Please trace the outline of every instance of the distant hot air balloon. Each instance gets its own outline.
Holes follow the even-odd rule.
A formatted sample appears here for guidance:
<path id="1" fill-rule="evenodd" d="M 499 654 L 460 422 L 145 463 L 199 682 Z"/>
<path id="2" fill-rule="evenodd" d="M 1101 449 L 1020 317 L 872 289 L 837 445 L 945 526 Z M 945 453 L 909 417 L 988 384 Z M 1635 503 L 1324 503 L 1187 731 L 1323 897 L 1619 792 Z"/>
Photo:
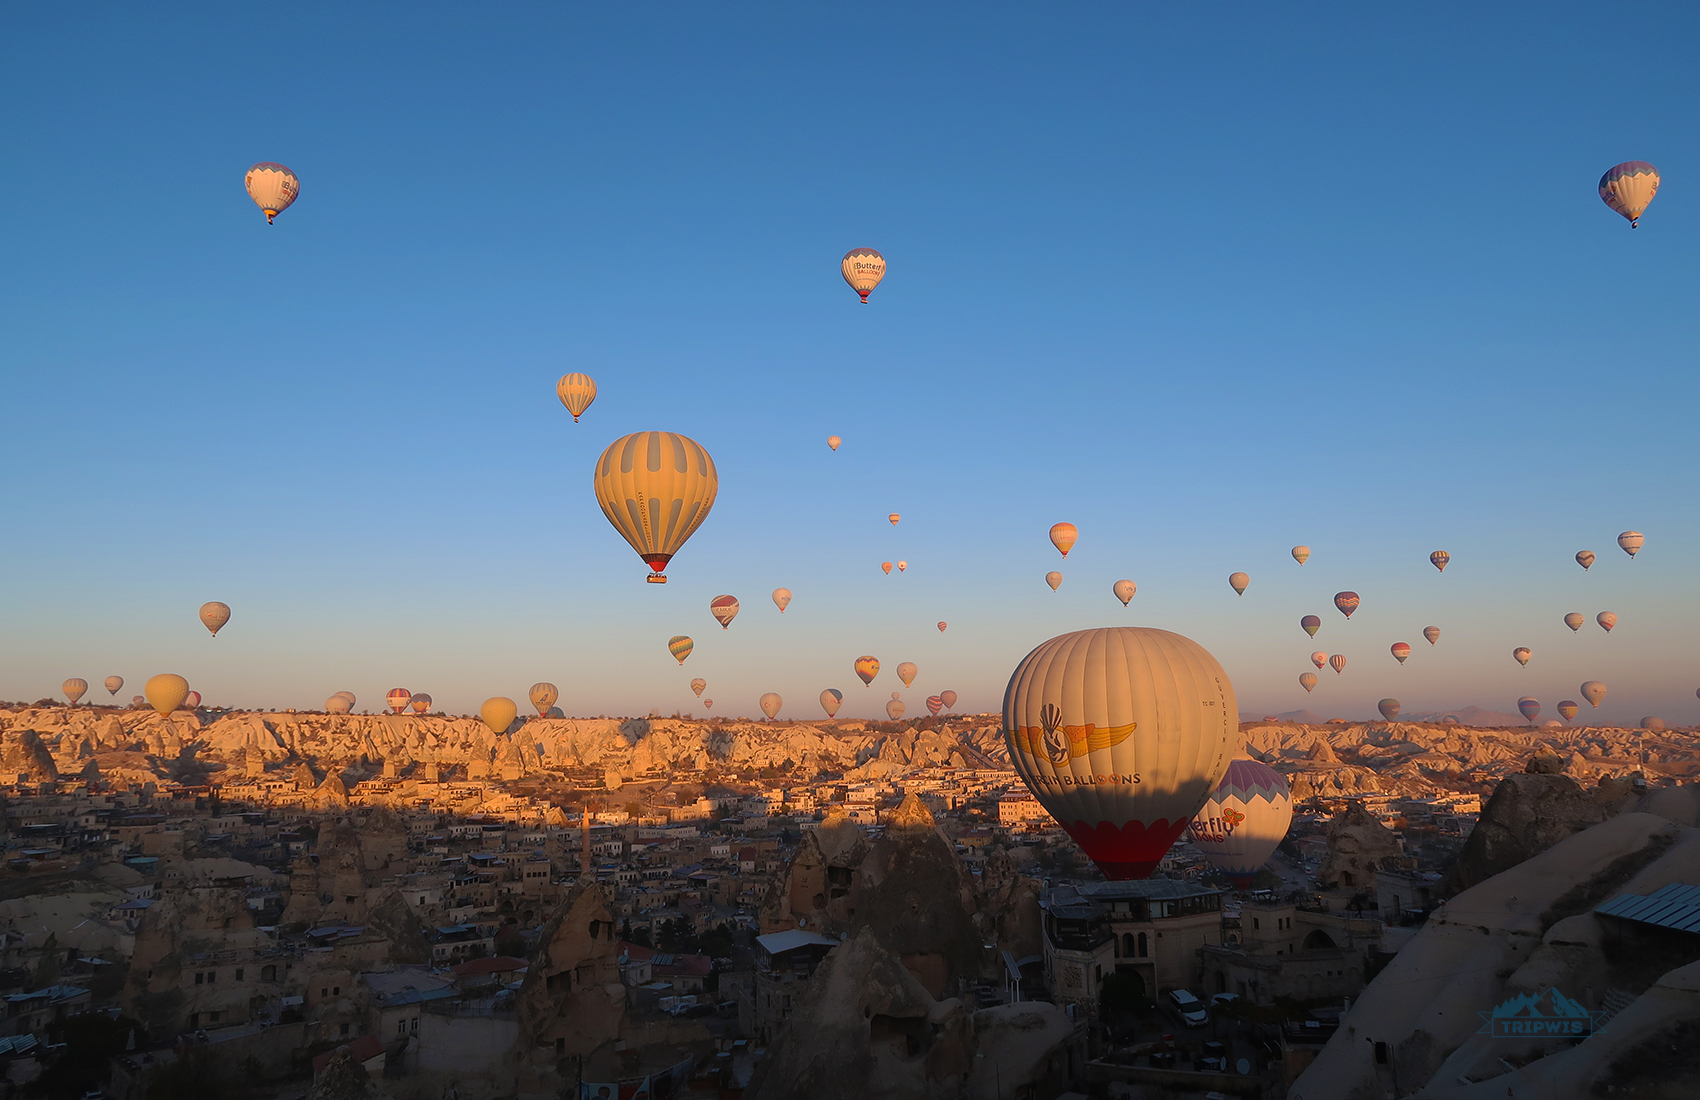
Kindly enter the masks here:
<path id="1" fill-rule="evenodd" d="M 687 636 L 673 636 L 669 640 L 667 649 L 672 654 L 681 666 L 693 650 L 694 646 L 693 639 Z M 728 615 L 723 622 L 729 623 L 732 616 Z M 734 603 L 732 614 L 736 614 L 736 604 Z"/>
<path id="2" fill-rule="evenodd" d="M 700 677 L 691 679 L 689 685 L 694 694 L 700 698 L 707 685 L 706 680 Z"/>
<path id="3" fill-rule="evenodd" d="M 139 707 L 147 701 L 144 696 L 139 694 L 132 697 L 132 707 Z"/>
<path id="4" fill-rule="evenodd" d="M 1569 700 L 1565 700 L 1557 704 L 1557 709 L 1566 721 L 1573 719 L 1579 711 L 1579 706 L 1575 701 Z"/>
<path id="5" fill-rule="evenodd" d="M 954 709 L 958 696 L 956 692 L 952 690 L 945 690 L 940 693 L 940 697 L 943 701 L 946 709 Z"/>
<path id="6" fill-rule="evenodd" d="M 532 685 L 528 693 L 529 701 L 540 716 L 547 717 L 551 709 L 559 699 L 559 692 L 556 686 L 547 682 L 539 682 Z"/>
<path id="7" fill-rule="evenodd" d="M 1334 598 L 1335 605 L 1348 620 L 1354 611 L 1359 607 L 1360 599 L 1357 593 L 1349 591 L 1344 591 L 1336 594 Z"/>
<path id="8" fill-rule="evenodd" d="M 173 674 L 160 674 L 152 677 L 145 683 L 144 692 L 148 703 L 162 716 L 167 716 L 180 707 L 189 695 L 190 689 L 188 682 L 182 676 Z"/>
<path id="9" fill-rule="evenodd" d="M 88 683 L 85 679 L 73 677 L 65 680 L 62 684 L 62 692 L 68 699 L 73 707 L 88 690 Z"/>
<path id="10" fill-rule="evenodd" d="M 345 698 L 349 704 L 350 710 L 356 704 L 357 700 L 355 694 L 350 691 L 345 690 L 336 692 L 335 695 Z"/>
<path id="11" fill-rule="evenodd" d="M 1063 580 L 1062 572 L 1052 571 L 1045 574 L 1045 581 L 1054 591 L 1058 589 Z"/>
<path id="12" fill-rule="evenodd" d="M 1347 661 L 1346 657 L 1341 654 L 1334 654 L 1328 658 L 1328 663 L 1334 670 L 1338 674 L 1342 673 Z"/>
<path id="13" fill-rule="evenodd" d="M 183 708 L 190 710 L 195 710 L 199 708 L 202 700 L 201 694 L 197 691 L 191 689 L 185 697 Z"/>
<path id="14" fill-rule="evenodd" d="M 1583 567 L 1585 571 L 1589 569 L 1596 559 L 1595 555 L 1592 551 L 1586 550 L 1578 551 L 1575 557 L 1576 561 Z"/>
<path id="15" fill-rule="evenodd" d="M 724 594 L 711 599 L 710 610 L 714 618 L 726 629 L 739 612 L 740 606 L 738 601 L 733 595 Z"/>
<path id="16" fill-rule="evenodd" d="M 792 599 L 792 592 L 787 588 L 780 587 L 774 590 L 771 598 L 782 614 Z"/>
<path id="17" fill-rule="evenodd" d="M 299 193 L 299 178 L 286 166 L 272 162 L 259 162 L 250 167 L 245 176 L 245 187 L 252 200 L 260 207 L 266 216 L 268 224 L 272 224 L 276 215 L 289 207 L 296 199 Z"/>
<path id="18" fill-rule="evenodd" d="M 103 683 L 105 688 L 109 691 L 109 695 L 115 696 L 118 690 L 122 688 L 124 681 L 121 676 L 114 675 L 106 677 Z"/>
<path id="19" fill-rule="evenodd" d="M 1587 681 L 1580 686 L 1580 693 L 1596 710 L 1600 701 L 1607 693 L 1606 685 L 1598 681 Z"/>
<path id="20" fill-rule="evenodd" d="M 906 570 L 907 565 L 906 561 L 900 560 L 896 563 L 899 572 L 902 572 Z"/>
<path id="21" fill-rule="evenodd" d="M 1113 593 L 1126 607 L 1137 592 L 1137 587 L 1135 583 L 1128 579 L 1117 580 L 1112 587 Z"/>
<path id="22" fill-rule="evenodd" d="M 1074 523 L 1060 522 L 1055 524 L 1050 528 L 1049 538 L 1065 559 L 1076 542 L 1078 537 L 1078 531 Z"/>
<path id="23" fill-rule="evenodd" d="M 199 617 L 204 626 L 215 636 L 218 632 L 229 620 L 231 616 L 231 608 L 226 604 L 215 600 L 202 605 L 199 611 Z"/>
<path id="24" fill-rule="evenodd" d="M 1659 172 L 1650 164 L 1638 160 L 1619 164 L 1607 170 L 1599 181 L 1599 193 L 1602 200 L 1613 210 L 1630 221 L 1632 229 L 1638 227 L 1638 220 L 1657 193 L 1660 181 Z"/>
<path id="25" fill-rule="evenodd" d="M 1321 625 L 1321 620 L 1319 616 L 1313 615 L 1306 615 L 1301 618 L 1300 623 L 1301 627 L 1309 636 L 1314 637 Z"/>
<path id="26" fill-rule="evenodd" d="M 386 702 L 392 714 L 402 714 L 411 700 L 412 693 L 409 689 L 398 687 L 390 690 L 386 695 Z"/>
<path id="27" fill-rule="evenodd" d="M 1617 623 L 1618 619 L 1615 614 L 1609 611 L 1602 611 L 1596 617 L 1597 624 L 1609 633 Z"/>
<path id="28" fill-rule="evenodd" d="M 828 445 L 831 450 L 836 451 L 840 446 L 842 441 L 840 437 L 834 435 L 828 437 Z"/>
<path id="29" fill-rule="evenodd" d="M 822 691 L 818 699 L 829 718 L 835 717 L 842 703 L 843 695 L 841 691 L 829 688 Z"/>
<path id="30" fill-rule="evenodd" d="M 1298 678 L 1300 685 L 1309 693 L 1312 691 L 1318 682 L 1318 678 L 1315 673 L 1309 672 L 1303 672 Z"/>
<path id="31" fill-rule="evenodd" d="M 874 657 L 867 654 L 856 659 L 854 663 L 854 669 L 857 676 L 866 684 L 870 684 L 877 675 L 880 668 L 880 662 Z"/>
<path id="32" fill-rule="evenodd" d="M 417 693 L 410 698 L 410 706 L 415 714 L 424 715 L 430 710 L 433 700 L 429 694 Z"/>
<path id="33" fill-rule="evenodd" d="M 1244 572 L 1233 572 L 1229 578 L 1229 585 L 1235 590 L 1237 595 L 1243 596 L 1243 593 L 1249 585 L 1250 580 L 1249 575 Z"/>
<path id="34" fill-rule="evenodd" d="M 712 709 L 713 705 L 713 699 L 703 699 L 702 702 L 705 709 Z"/>
<path id="35" fill-rule="evenodd" d="M 1147 877 L 1221 780 L 1239 743 L 1237 704 L 1228 674 L 1202 646 L 1177 634 L 1151 628 L 1116 627 L 1084 630 L 1052 638 L 1031 651 L 1016 668 L 1004 695 L 1003 727 L 1013 767 L 1044 807 L 1113 881 Z"/>
<path id="36" fill-rule="evenodd" d="M 1437 550 L 1430 554 L 1430 561 L 1439 571 L 1443 572 L 1450 559 L 1449 553 L 1443 550 Z"/>
<path id="37" fill-rule="evenodd" d="M 1289 787 L 1283 776 L 1265 764 L 1243 757 L 1232 759 L 1223 778 L 1191 820 L 1190 829 L 1195 847 L 1240 890 L 1249 889 L 1258 870 L 1262 868 L 1285 837 L 1292 819 L 1292 805 Z"/>
<path id="38" fill-rule="evenodd" d="M 345 696 L 337 694 L 327 698 L 324 707 L 327 714 L 347 714 L 351 711 L 352 705 Z"/>
<path id="39" fill-rule="evenodd" d="M 1523 696 L 1518 701 L 1518 708 L 1526 720 L 1533 723 L 1541 710 L 1541 703 L 1532 696 Z"/>
<path id="40" fill-rule="evenodd" d="M 889 522 L 894 526 L 898 525 L 900 521 L 900 514 L 895 512 L 888 515 Z"/>
<path id="41" fill-rule="evenodd" d="M 1564 615 L 1564 622 L 1573 632 L 1578 631 L 1585 621 L 1585 616 L 1577 612 L 1571 612 Z"/>
<path id="42" fill-rule="evenodd" d="M 1315 666 L 1320 669 L 1326 665 L 1328 655 L 1322 651 L 1316 651 L 1311 654 L 1310 658 Z"/>
<path id="43" fill-rule="evenodd" d="M 593 490 L 607 520 L 653 570 L 646 580 L 652 583 L 666 583 L 665 566 L 706 519 L 717 496 L 718 476 L 713 460 L 700 444 L 680 434 L 658 431 L 630 433 L 609 445 L 598 459 L 593 472 Z"/>
<path id="44" fill-rule="evenodd" d="M 1625 531 L 1618 536 L 1617 543 L 1632 559 L 1643 545 L 1644 537 L 1640 532 L 1632 531 Z"/>
<path id="45" fill-rule="evenodd" d="M 1400 642 L 1396 642 L 1390 648 L 1391 654 L 1402 664 L 1406 661 L 1411 652 L 1411 647 L 1408 643 Z"/>
<path id="46" fill-rule="evenodd" d="M 1401 711 L 1401 704 L 1397 699 L 1385 698 L 1378 702 L 1378 709 L 1386 721 L 1393 721 Z"/>
<path id="47" fill-rule="evenodd" d="M 1645 716 L 1640 719 L 1638 723 L 1638 728 L 1651 732 L 1663 732 L 1666 728 L 1666 723 L 1662 718 L 1655 716 Z"/>
<path id="48" fill-rule="evenodd" d="M 936 717 L 945 707 L 941 696 L 929 696 L 926 701 L 926 705 L 930 714 Z"/>
<path id="49" fill-rule="evenodd" d="M 918 667 L 912 662 L 902 662 L 897 667 L 896 672 L 905 687 L 911 686 L 918 673 Z"/>
<path id="50" fill-rule="evenodd" d="M 1435 645 L 1441 633 L 1440 629 L 1436 626 L 1429 626 L 1424 628 L 1423 635 L 1431 645 Z"/>
<path id="51" fill-rule="evenodd" d="M 782 698 L 778 693 L 769 692 L 763 694 L 759 700 L 759 707 L 769 720 L 775 719 L 783 704 Z"/>
<path id="52" fill-rule="evenodd" d="M 869 295 L 883 278 L 886 270 L 886 261 L 880 253 L 870 248 L 855 248 L 846 253 L 841 262 L 841 272 L 848 285 L 858 293 L 863 304 L 867 304 Z"/>
<path id="53" fill-rule="evenodd" d="M 1293 557 L 1301 567 L 1305 564 L 1311 554 L 1310 547 L 1301 545 L 1293 547 L 1291 553 Z"/>
<path id="54" fill-rule="evenodd" d="M 899 699 L 894 698 L 887 702 L 885 709 L 890 720 L 894 722 L 900 720 L 905 712 L 906 708 L 905 704 Z"/>
<path id="55" fill-rule="evenodd" d="M 888 561 L 882 563 L 881 567 L 884 573 L 888 575 L 892 572 L 893 563 Z"/>
<path id="56" fill-rule="evenodd" d="M 597 394 L 597 388 L 593 379 L 588 375 L 580 373 L 569 373 L 562 376 L 557 383 L 557 395 L 577 424 L 581 414 L 592 404 Z"/>
<path id="57" fill-rule="evenodd" d="M 948 624 L 944 621 L 939 621 L 937 624 L 937 628 L 941 633 L 945 632 Z"/>
<path id="58" fill-rule="evenodd" d="M 517 717 L 518 710 L 517 705 L 512 699 L 505 697 L 491 697 L 484 702 L 480 709 L 480 718 L 491 731 L 499 736 L 505 734 Z"/>

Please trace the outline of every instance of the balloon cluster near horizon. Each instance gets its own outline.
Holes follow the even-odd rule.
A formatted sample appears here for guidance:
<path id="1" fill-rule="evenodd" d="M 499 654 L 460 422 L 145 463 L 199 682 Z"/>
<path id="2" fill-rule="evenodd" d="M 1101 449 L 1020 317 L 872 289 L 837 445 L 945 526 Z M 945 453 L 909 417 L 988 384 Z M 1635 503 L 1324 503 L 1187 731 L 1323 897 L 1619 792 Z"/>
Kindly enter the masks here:
<path id="1" fill-rule="evenodd" d="M 606 518 L 650 567 L 649 583 L 666 583 L 665 568 L 675 554 L 706 519 L 718 494 L 718 474 L 712 459 L 701 445 L 686 436 L 664 431 L 632 432 L 607 446 L 594 468 L 593 490 Z"/>

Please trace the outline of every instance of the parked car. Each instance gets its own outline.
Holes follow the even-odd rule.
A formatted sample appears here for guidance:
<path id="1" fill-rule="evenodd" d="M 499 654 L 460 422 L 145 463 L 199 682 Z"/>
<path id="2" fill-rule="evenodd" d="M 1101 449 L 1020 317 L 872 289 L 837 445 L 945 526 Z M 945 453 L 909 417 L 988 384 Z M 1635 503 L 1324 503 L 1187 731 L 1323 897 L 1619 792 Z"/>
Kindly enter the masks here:
<path id="1" fill-rule="evenodd" d="M 1218 1008 L 1231 1006 L 1240 999 L 1239 994 L 1223 992 L 1213 995 L 1210 1002 L 1211 1008 Z"/>
<path id="2" fill-rule="evenodd" d="M 1208 1023 L 1208 1015 L 1204 1005 L 1192 994 L 1183 988 L 1168 992 L 1169 1006 L 1174 1014 L 1185 1027 L 1202 1027 Z"/>

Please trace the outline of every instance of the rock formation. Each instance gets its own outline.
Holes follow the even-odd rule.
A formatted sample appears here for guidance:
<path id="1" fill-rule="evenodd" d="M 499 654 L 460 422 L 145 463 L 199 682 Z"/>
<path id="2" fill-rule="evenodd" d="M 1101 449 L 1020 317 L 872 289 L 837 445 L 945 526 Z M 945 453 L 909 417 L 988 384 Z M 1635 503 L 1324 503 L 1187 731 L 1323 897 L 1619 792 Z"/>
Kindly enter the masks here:
<path id="1" fill-rule="evenodd" d="M 551 1100 L 571 1089 L 578 1080 L 614 1080 L 621 1076 L 614 1047 L 626 1019 L 626 992 L 620 976 L 616 924 L 601 886 L 590 884 L 577 888 L 543 931 L 541 949 L 528 970 L 517 1000 L 518 1036 L 510 1055 L 515 1064 L 518 1094 L 524 1100 Z"/>
<path id="2" fill-rule="evenodd" d="M 1386 861 L 1401 859 L 1404 855 L 1399 839 L 1378 820 L 1367 813 L 1360 802 L 1351 802 L 1346 809 L 1332 818 L 1327 825 L 1327 851 L 1315 875 L 1317 885 L 1338 889 L 1375 889 L 1375 869 L 1389 865 Z"/>
<path id="3" fill-rule="evenodd" d="M 1562 839 L 1607 819 L 1614 811 L 1600 799 L 1603 788 L 1590 795 L 1567 776 L 1531 771 L 1504 778 L 1485 806 L 1459 857 L 1443 884 L 1442 893 L 1454 893 L 1483 881 L 1550 848 Z M 1530 767 L 1546 767 L 1546 762 L 1536 756 Z"/>

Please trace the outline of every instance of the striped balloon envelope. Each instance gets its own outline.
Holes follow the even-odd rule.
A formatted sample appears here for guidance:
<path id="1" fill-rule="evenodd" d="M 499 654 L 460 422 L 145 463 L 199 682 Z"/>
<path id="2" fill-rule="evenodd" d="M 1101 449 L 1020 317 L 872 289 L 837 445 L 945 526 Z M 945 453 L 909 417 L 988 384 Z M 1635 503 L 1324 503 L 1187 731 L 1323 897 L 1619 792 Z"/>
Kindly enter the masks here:
<path id="1" fill-rule="evenodd" d="M 557 384 L 557 395 L 577 423 L 581 414 L 590 406 L 597 394 L 596 384 L 590 376 L 580 373 L 569 373 L 562 376 Z"/>
<path id="2" fill-rule="evenodd" d="M 689 685 L 694 694 L 700 698 L 707 685 L 706 679 L 701 678 L 694 678 Z"/>
<path id="3" fill-rule="evenodd" d="M 1606 205 L 1630 221 L 1632 228 L 1638 228 L 1638 220 L 1657 193 L 1660 182 L 1659 172 L 1651 164 L 1639 161 L 1632 161 L 1619 164 L 1606 171 L 1599 181 L 1599 195 Z"/>
<path id="4" fill-rule="evenodd" d="M 1328 658 L 1328 663 L 1334 670 L 1338 674 L 1342 672 L 1347 662 L 1347 658 L 1341 654 L 1334 654 Z"/>
<path id="5" fill-rule="evenodd" d="M 871 248 L 855 248 L 846 253 L 841 262 L 841 272 L 848 285 L 858 293 L 862 303 L 867 304 L 869 295 L 883 278 L 887 266 L 884 257 L 877 251 Z"/>
<path id="6" fill-rule="evenodd" d="M 926 705 L 928 710 L 931 715 L 936 716 L 944 709 L 944 703 L 942 697 L 936 695 L 930 696 L 926 700 Z"/>
<path id="7" fill-rule="evenodd" d="M 531 686 L 528 693 L 528 698 L 540 716 L 547 716 L 550 710 L 558 700 L 559 694 L 557 687 L 551 683 L 545 682 L 539 682 Z"/>
<path id="8" fill-rule="evenodd" d="M 1358 609 L 1361 600 L 1357 593 L 1350 591 L 1344 591 L 1336 594 L 1334 598 L 1334 603 L 1338 610 L 1349 619 L 1354 611 Z"/>
<path id="9" fill-rule="evenodd" d="M 1289 784 L 1279 772 L 1257 761 L 1242 757 L 1231 761 L 1223 778 L 1190 823 L 1193 841 L 1198 850 L 1240 890 L 1249 889 L 1256 872 L 1265 864 L 1286 835 L 1293 815 Z"/>
<path id="10" fill-rule="evenodd" d="M 1618 618 L 1615 613 L 1608 611 L 1602 611 L 1596 616 L 1596 620 L 1599 626 L 1609 633 L 1618 622 Z"/>
<path id="11" fill-rule="evenodd" d="M 1563 621 L 1573 632 L 1579 631 L 1585 621 L 1585 616 L 1578 612 L 1570 612 L 1565 615 Z"/>
<path id="12" fill-rule="evenodd" d="M 1566 721 L 1573 719 L 1579 711 L 1579 706 L 1574 700 L 1564 700 L 1557 704 L 1557 709 Z"/>
<path id="13" fill-rule="evenodd" d="M 870 655 L 863 655 L 854 661 L 854 671 L 864 684 L 870 684 L 877 675 L 880 669 L 880 663 L 877 658 Z"/>
<path id="14" fill-rule="evenodd" d="M 85 679 L 74 677 L 65 680 L 62 685 L 61 691 L 68 699 L 70 703 L 74 706 L 88 690 L 88 684 Z"/>
<path id="15" fill-rule="evenodd" d="M 413 694 L 409 689 L 398 687 L 390 690 L 386 695 L 386 702 L 391 712 L 395 714 L 401 714 L 408 707 Z"/>
<path id="16" fill-rule="evenodd" d="M 718 474 L 712 458 L 699 443 L 680 434 L 659 431 L 629 433 L 608 446 L 594 465 L 593 490 L 607 520 L 650 567 L 649 583 L 666 583 L 665 566 L 707 518 L 717 496 Z"/>
<path id="17" fill-rule="evenodd" d="M 689 636 L 673 636 L 668 643 L 668 650 L 676 659 L 681 666 L 694 648 L 694 641 Z"/>
<path id="18" fill-rule="evenodd" d="M 1518 701 L 1518 708 L 1526 720 L 1532 723 L 1539 714 L 1542 706 L 1538 700 L 1530 696 L 1523 696 Z"/>
<path id="19" fill-rule="evenodd" d="M 1411 647 L 1408 643 L 1402 642 L 1396 642 L 1390 648 L 1391 654 L 1402 664 L 1406 661 L 1411 652 Z"/>
<path id="20" fill-rule="evenodd" d="M 1449 553 L 1443 550 L 1437 550 L 1430 554 L 1430 561 L 1438 570 L 1443 572 L 1450 559 Z"/>

